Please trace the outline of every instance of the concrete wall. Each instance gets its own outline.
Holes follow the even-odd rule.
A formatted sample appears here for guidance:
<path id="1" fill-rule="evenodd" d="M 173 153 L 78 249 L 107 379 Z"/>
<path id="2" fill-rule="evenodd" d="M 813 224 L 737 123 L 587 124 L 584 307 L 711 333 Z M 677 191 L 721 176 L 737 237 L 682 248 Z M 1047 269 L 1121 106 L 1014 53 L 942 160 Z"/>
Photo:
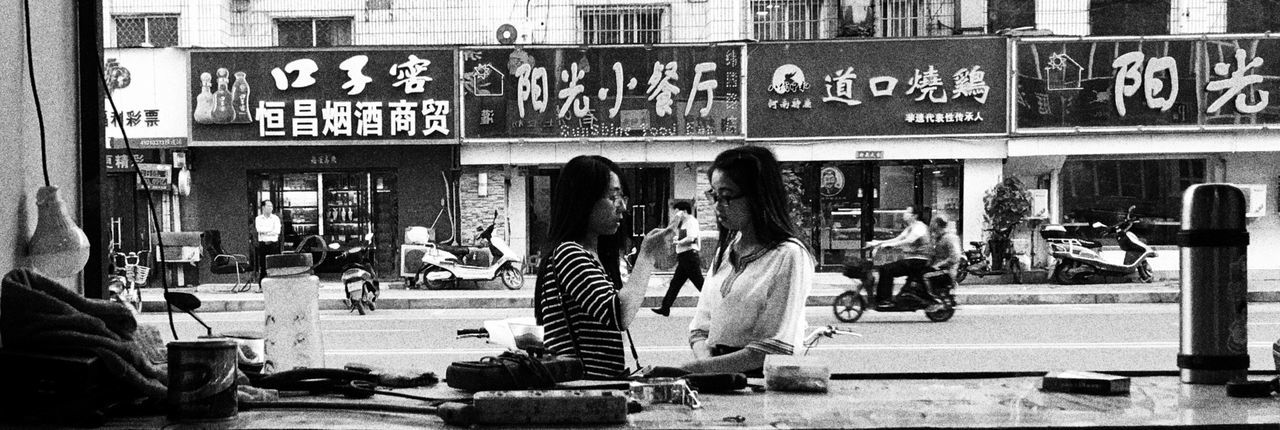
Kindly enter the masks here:
<path id="1" fill-rule="evenodd" d="M 961 238 L 962 244 L 966 244 L 970 241 L 986 240 L 984 229 L 985 227 L 983 219 L 984 208 L 983 199 L 987 191 L 991 189 L 1003 179 L 1003 159 L 969 159 L 964 161 L 963 174 L 963 182 L 961 194 L 963 215 L 963 234 Z"/>
<path id="2" fill-rule="evenodd" d="M 459 224 L 461 228 L 460 244 L 472 245 L 478 233 L 477 228 L 485 228 L 493 221 L 494 212 L 498 211 L 494 236 L 509 239 L 508 230 L 509 218 L 516 217 L 516 211 L 523 220 L 525 212 L 512 205 L 508 206 L 507 173 L 503 166 L 468 166 L 463 169 L 458 182 L 459 202 L 461 217 Z M 480 196 L 479 176 L 482 172 L 487 175 L 486 196 Z M 511 194 L 523 194 L 523 190 L 512 190 Z"/>
<path id="3" fill-rule="evenodd" d="M 25 263 L 26 243 L 35 229 L 36 219 L 35 193 L 44 183 L 41 159 L 40 135 L 28 70 L 22 9 L 19 2 L 9 2 L 9 12 L 0 17 L 0 40 L 8 41 L 1 48 L 6 60 L 0 70 L 6 78 L 0 82 L 0 93 L 7 102 L 0 104 L 0 135 L 5 136 L 4 157 L 0 157 L 0 213 L 0 269 L 6 272 Z M 74 219 L 82 225 L 80 194 L 79 125 L 88 122 L 79 118 L 77 97 L 76 26 L 75 2 L 62 0 L 31 2 L 32 41 L 37 83 L 45 124 L 50 183 L 61 188 L 60 193 Z M 79 278 L 63 281 L 83 292 Z"/>

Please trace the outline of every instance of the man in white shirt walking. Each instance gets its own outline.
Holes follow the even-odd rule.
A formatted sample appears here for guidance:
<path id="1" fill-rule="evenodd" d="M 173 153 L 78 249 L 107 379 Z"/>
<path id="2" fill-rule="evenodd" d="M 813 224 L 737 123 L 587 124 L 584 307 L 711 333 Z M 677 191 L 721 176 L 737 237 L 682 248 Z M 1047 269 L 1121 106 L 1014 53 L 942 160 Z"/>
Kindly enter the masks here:
<path id="1" fill-rule="evenodd" d="M 677 264 L 667 292 L 660 307 L 652 310 L 656 313 L 665 316 L 669 316 L 670 308 L 674 303 L 680 290 L 687 281 L 691 281 L 700 292 L 704 281 L 699 253 L 699 241 L 700 231 L 698 221 L 692 214 L 692 205 L 687 201 L 676 201 L 671 212 L 673 223 L 678 223 L 679 227 L 674 241 L 677 257 Z"/>
<path id="2" fill-rule="evenodd" d="M 265 262 L 265 256 L 269 254 L 278 254 L 281 250 L 279 240 L 281 229 L 281 221 L 274 213 L 273 203 L 269 200 L 262 200 L 260 204 L 260 213 L 255 219 L 255 225 L 257 242 L 256 247 L 256 262 L 259 274 L 259 279 L 264 278 L 266 273 Z"/>

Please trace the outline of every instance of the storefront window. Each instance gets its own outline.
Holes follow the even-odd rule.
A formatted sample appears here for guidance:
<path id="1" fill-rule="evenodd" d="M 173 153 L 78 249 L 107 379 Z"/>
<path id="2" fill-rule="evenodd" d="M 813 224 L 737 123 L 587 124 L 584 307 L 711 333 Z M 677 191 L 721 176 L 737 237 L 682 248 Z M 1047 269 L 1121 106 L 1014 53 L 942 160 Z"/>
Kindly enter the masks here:
<path id="1" fill-rule="evenodd" d="M 904 162 L 842 162 L 812 163 L 811 173 L 817 178 L 810 194 L 817 194 L 820 217 L 815 246 L 821 250 L 821 264 L 830 267 L 839 266 L 859 256 L 860 250 L 866 241 L 892 239 L 904 229 L 902 215 L 908 207 L 921 206 L 927 220 L 941 215 L 959 226 L 962 215 L 960 201 L 960 183 L 962 168 L 957 161 L 933 162 L 908 161 Z"/>
<path id="2" fill-rule="evenodd" d="M 1190 185 L 1206 182 L 1206 161 L 1201 158 L 1179 159 L 1108 159 L 1104 160 L 1069 157 L 1062 167 L 1063 223 L 1068 231 L 1080 237 L 1090 237 L 1108 243 L 1113 240 L 1100 235 L 1087 226 L 1095 221 L 1110 225 L 1118 221 L 1130 206 L 1135 206 L 1134 214 L 1142 219 L 1149 228 L 1140 232 L 1150 245 L 1173 245 L 1179 225 L 1182 193 Z"/>

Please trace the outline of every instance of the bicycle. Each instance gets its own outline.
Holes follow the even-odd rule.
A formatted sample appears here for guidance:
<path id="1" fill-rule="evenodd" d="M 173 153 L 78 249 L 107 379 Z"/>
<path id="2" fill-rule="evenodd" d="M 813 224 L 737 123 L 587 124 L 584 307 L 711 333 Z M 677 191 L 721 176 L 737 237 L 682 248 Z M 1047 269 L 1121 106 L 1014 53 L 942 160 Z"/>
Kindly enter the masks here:
<path id="1" fill-rule="evenodd" d="M 142 260 L 149 255 L 149 251 L 143 251 L 123 253 L 118 251 L 112 251 L 109 270 L 111 274 L 108 280 L 107 289 L 109 293 L 108 299 L 124 305 L 136 314 L 142 312 L 141 286 L 147 282 L 150 270 L 148 266 L 141 264 Z"/>

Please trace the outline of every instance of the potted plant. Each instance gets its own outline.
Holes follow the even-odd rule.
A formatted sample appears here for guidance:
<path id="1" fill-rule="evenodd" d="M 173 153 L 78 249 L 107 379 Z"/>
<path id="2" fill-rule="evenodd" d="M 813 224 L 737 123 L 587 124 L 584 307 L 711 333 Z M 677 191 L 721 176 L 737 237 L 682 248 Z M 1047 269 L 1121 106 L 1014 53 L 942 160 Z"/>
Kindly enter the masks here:
<path id="1" fill-rule="evenodd" d="M 1004 257 L 1011 242 L 1011 238 L 1014 228 L 1029 214 L 1032 204 L 1030 195 L 1021 181 L 1015 177 L 1007 177 L 985 194 L 984 199 L 984 220 L 990 233 L 989 238 L 989 246 L 992 270 L 1003 270 Z"/>

